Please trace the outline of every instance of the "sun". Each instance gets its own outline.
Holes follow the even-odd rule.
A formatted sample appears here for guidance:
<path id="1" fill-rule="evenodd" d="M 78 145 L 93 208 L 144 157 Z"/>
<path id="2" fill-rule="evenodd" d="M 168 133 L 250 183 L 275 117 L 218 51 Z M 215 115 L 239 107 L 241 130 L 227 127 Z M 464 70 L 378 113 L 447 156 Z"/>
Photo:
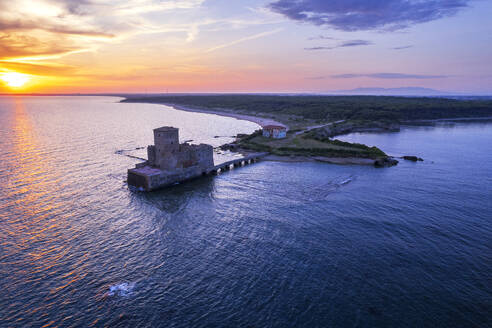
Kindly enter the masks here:
<path id="1" fill-rule="evenodd" d="M 0 79 L 4 81 L 8 86 L 13 87 L 21 87 L 27 82 L 31 79 L 29 76 L 25 74 L 14 72 L 9 72 L 7 73 L 3 73 L 0 77 Z"/>

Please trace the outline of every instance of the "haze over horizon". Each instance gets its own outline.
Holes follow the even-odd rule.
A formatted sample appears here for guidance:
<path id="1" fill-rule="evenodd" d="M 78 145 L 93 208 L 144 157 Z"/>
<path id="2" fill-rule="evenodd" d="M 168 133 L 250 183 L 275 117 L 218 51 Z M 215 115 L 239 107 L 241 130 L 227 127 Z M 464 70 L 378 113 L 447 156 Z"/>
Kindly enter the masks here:
<path id="1" fill-rule="evenodd" d="M 489 22 L 492 2 L 480 0 L 386 0 L 369 1 L 359 0 L 254 0 L 250 1 L 196 0 L 170 1 L 132 0 L 126 1 L 76 0 L 19 0 L 14 3 L 0 0 L 0 93 L 32 93 L 189 92 L 322 92 L 360 88 L 386 88 L 419 87 L 457 93 L 480 94 L 492 93 L 492 26 Z"/>

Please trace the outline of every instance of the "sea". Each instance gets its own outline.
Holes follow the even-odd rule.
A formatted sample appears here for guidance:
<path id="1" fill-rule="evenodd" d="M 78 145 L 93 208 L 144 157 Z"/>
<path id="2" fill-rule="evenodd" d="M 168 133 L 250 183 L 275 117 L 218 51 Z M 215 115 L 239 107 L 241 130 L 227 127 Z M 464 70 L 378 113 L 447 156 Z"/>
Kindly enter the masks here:
<path id="1" fill-rule="evenodd" d="M 437 327 L 492 327 L 492 124 L 487 122 L 445 123 L 424 127 L 404 127 L 396 133 L 346 135 L 339 139 L 373 145 L 394 156 L 415 155 L 424 158 L 423 162 L 400 161 L 397 166 L 388 168 L 308 162 L 296 163 L 264 161 L 150 193 L 130 189 L 126 182 L 127 170 L 146 157 L 145 146 L 152 143 L 152 129 L 166 125 L 179 127 L 181 141 L 219 145 L 230 141 L 239 133 L 250 133 L 259 128 L 255 123 L 214 115 L 179 111 L 163 105 L 123 103 L 117 97 L 53 96 L 2 96 L 0 102 L 0 327 Z M 216 163 L 239 156 L 216 149 Z"/>

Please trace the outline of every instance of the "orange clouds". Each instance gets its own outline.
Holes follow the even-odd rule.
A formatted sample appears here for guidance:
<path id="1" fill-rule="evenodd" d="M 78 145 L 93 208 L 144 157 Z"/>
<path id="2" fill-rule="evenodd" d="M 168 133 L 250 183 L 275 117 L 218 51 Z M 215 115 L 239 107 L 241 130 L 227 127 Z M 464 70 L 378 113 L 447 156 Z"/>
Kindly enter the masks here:
<path id="1" fill-rule="evenodd" d="M 0 59 L 7 60 L 30 57 L 34 58 L 39 57 L 48 57 L 57 55 L 61 55 L 75 51 L 80 50 L 80 47 L 66 37 L 62 36 L 53 35 L 49 33 L 37 31 L 33 37 L 32 33 L 22 32 L 0 32 Z"/>

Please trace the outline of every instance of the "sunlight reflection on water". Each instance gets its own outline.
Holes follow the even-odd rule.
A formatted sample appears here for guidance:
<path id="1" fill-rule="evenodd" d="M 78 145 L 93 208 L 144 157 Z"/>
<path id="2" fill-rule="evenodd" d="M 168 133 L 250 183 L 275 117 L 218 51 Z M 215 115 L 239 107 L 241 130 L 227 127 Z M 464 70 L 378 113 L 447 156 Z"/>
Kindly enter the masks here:
<path id="1" fill-rule="evenodd" d="M 117 97 L 0 97 L 0 319 L 0 327 L 50 326 L 229 327 L 316 327 L 351 326 L 363 322 L 365 326 L 490 326 L 486 314 L 491 291 L 486 288 L 490 269 L 492 171 L 488 147 L 492 141 L 491 125 L 464 125 L 426 129 L 405 129 L 399 134 L 360 135 L 346 137 L 376 145 L 389 152 L 417 154 L 426 160 L 422 163 L 401 162 L 397 167 L 379 170 L 371 167 L 300 163 L 261 162 L 213 177 L 207 177 L 153 193 L 131 192 L 125 182 L 127 169 L 139 161 L 116 153 L 128 149 L 132 155 L 145 157 L 143 146 L 152 143 L 152 128 L 164 125 L 180 126 L 181 140 L 211 143 L 216 146 L 231 139 L 213 137 L 253 132 L 256 124 L 215 116 L 177 111 L 158 105 L 117 103 Z M 231 155 L 216 154 L 216 160 L 225 160 Z"/>

